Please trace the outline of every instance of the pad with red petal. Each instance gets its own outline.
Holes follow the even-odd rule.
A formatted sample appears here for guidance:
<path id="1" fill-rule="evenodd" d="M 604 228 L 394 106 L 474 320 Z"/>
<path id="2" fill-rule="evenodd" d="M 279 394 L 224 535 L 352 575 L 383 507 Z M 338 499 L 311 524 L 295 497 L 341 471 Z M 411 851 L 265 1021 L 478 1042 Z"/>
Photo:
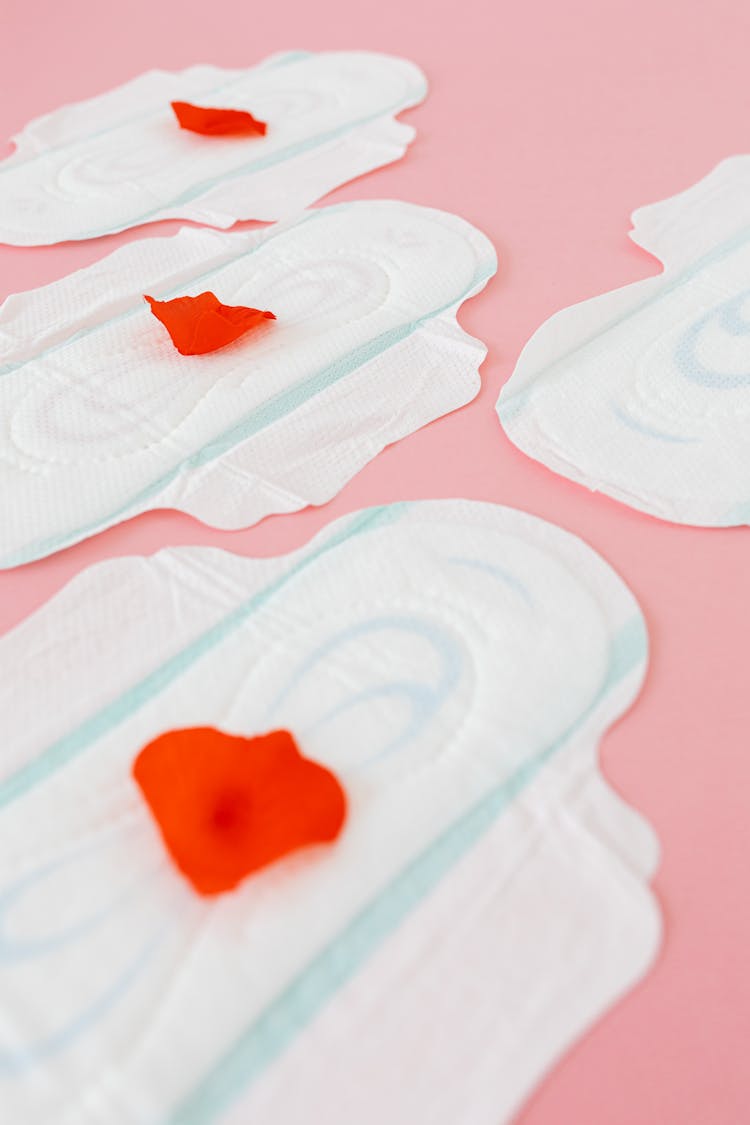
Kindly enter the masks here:
<path id="1" fill-rule="evenodd" d="M 195 297 L 185 296 L 166 301 L 160 301 L 145 295 L 153 314 L 165 325 L 176 348 L 183 355 L 206 354 L 220 349 L 266 321 L 275 319 L 274 313 L 243 306 L 231 306 L 222 304 L 210 290 Z"/>
<path id="2" fill-rule="evenodd" d="M 346 796 L 336 776 L 326 768 L 302 756 L 291 733 L 283 730 L 249 738 L 228 735 L 214 728 L 194 728 L 170 731 L 156 738 L 138 753 L 132 772 L 143 793 L 174 862 L 201 895 L 215 895 L 235 888 L 246 876 L 305 846 L 333 841 L 341 830 L 346 814 Z"/>
<path id="3" fill-rule="evenodd" d="M 267 124 L 255 118 L 248 111 L 210 107 L 202 107 L 180 101 L 172 101 L 171 105 L 181 128 L 204 135 L 214 136 L 221 135 L 265 135 L 267 131 Z"/>

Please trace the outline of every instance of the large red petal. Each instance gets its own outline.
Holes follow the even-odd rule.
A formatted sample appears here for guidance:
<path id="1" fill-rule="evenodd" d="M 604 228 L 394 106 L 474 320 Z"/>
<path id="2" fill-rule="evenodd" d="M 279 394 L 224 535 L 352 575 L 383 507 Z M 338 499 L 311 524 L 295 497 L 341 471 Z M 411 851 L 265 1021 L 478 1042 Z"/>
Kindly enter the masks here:
<path id="1" fill-rule="evenodd" d="M 212 292 L 205 292 L 195 297 L 185 296 L 166 301 L 159 301 L 145 294 L 152 312 L 166 327 L 174 344 L 181 354 L 190 355 L 209 353 L 227 345 L 267 320 L 275 319 L 274 313 L 248 307 L 223 305 Z"/>
<path id="2" fill-rule="evenodd" d="M 302 756 L 290 732 L 282 730 L 250 738 L 231 736 L 210 727 L 170 731 L 153 740 L 138 754 L 132 772 L 143 793 L 174 862 L 199 893 L 210 896 L 235 888 L 246 876 L 305 846 L 333 841 L 341 831 L 346 813 L 346 795 L 332 771 Z"/>

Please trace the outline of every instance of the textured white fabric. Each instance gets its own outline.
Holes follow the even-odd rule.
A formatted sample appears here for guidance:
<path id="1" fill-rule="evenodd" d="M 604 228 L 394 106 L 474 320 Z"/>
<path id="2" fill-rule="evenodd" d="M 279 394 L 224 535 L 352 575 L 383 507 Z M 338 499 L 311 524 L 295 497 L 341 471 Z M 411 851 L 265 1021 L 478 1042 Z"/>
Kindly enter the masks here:
<path id="1" fill-rule="evenodd" d="M 506 433 L 522 450 L 559 473 L 663 519 L 695 525 L 724 526 L 750 522 L 750 159 L 747 155 L 724 161 L 709 176 L 682 194 L 634 212 L 631 238 L 664 261 L 664 273 L 557 313 L 533 335 L 500 397 L 497 410 Z"/>
<path id="2" fill-rule="evenodd" d="M 273 56 L 260 65 L 241 71 L 199 65 L 180 72 L 151 71 L 99 97 L 59 109 L 30 123 L 15 140 L 16 152 L 0 164 L 0 241 L 17 245 L 34 245 L 94 237 L 152 221 L 179 217 L 222 228 L 240 219 L 274 220 L 292 216 L 346 181 L 400 158 L 415 135 L 412 128 L 393 120 L 398 112 L 423 100 L 427 87 L 422 71 L 406 60 L 365 52 L 293 53 Z M 169 102 L 186 101 L 203 106 L 247 110 L 269 126 L 266 136 L 206 137 L 180 128 Z"/>
<path id="3" fill-rule="evenodd" d="M 479 291 L 496 270 L 496 254 L 485 236 L 456 216 L 404 203 L 368 201 L 321 209 L 260 232 L 226 234 L 186 229 L 173 238 L 134 241 L 95 265 L 41 289 L 9 298 L 0 312 L 0 566 L 16 565 L 50 553 L 146 509 L 174 507 L 222 528 L 249 526 L 271 513 L 288 512 L 328 500 L 382 448 L 474 398 L 480 386 L 478 368 L 487 350 L 458 326 L 455 314 L 462 301 Z M 144 293 L 163 298 L 212 290 L 222 302 L 272 310 L 278 319 L 216 353 L 181 356 L 142 298 Z"/>
<path id="4" fill-rule="evenodd" d="M 0 782 L 0 1094 L 7 1120 L 32 1125 L 192 1125 L 226 1119 L 234 1125 L 382 1125 L 495 1125 L 507 1119 L 535 1081 L 575 1036 L 647 969 L 659 937 L 659 916 L 647 885 L 657 850 L 650 829 L 607 788 L 595 765 L 598 739 L 635 697 L 646 666 L 646 632 L 635 600 L 608 566 L 577 538 L 524 513 L 474 502 L 436 500 L 368 510 L 332 524 L 304 549 L 286 557 L 256 561 L 209 549 L 182 548 L 101 564 L 85 572 L 0 642 L 0 711 L 5 719 Z M 278 863 L 217 900 L 199 899 L 172 865 L 129 771 L 139 748 L 165 730 L 206 724 L 243 736 L 287 726 L 306 755 L 335 769 L 349 795 L 349 816 L 339 841 Z"/>

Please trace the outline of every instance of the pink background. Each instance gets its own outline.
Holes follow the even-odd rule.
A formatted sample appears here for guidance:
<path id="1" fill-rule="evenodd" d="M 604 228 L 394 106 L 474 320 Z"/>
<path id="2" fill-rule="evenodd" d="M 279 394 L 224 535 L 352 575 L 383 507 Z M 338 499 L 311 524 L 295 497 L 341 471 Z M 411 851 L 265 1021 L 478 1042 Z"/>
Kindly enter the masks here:
<path id="1" fill-rule="evenodd" d="M 580 535 L 608 559 L 632 587 L 647 616 L 652 642 L 651 672 L 638 706 L 608 735 L 601 752 L 607 777 L 656 826 L 664 854 L 656 885 L 666 921 L 666 943 L 653 973 L 582 1040 L 535 1093 L 517 1121 L 524 1125 L 738 1125 L 750 1113 L 750 973 L 749 818 L 748 675 L 750 536 L 746 529 L 703 531 L 663 524 L 560 479 L 522 455 L 506 440 L 494 416 L 494 401 L 524 342 L 542 320 L 560 307 L 658 271 L 658 264 L 626 239 L 630 210 L 688 186 L 722 158 L 750 146 L 750 3 L 737 0 L 463 0 L 454 6 L 420 0 L 364 5 L 356 0 L 276 0 L 264 6 L 236 0 L 191 5 L 180 0 L 57 0 L 5 0 L 0 35 L 0 137 L 14 134 L 33 116 L 106 89 L 150 67 L 177 68 L 199 61 L 241 67 L 280 49 L 357 47 L 403 54 L 424 67 L 432 88 L 426 104 L 404 116 L 420 131 L 405 160 L 337 191 L 335 198 L 398 197 L 455 211 L 482 228 L 499 248 L 500 276 L 460 314 L 463 325 L 490 345 L 476 402 L 389 449 L 324 508 L 270 520 L 248 532 L 218 533 L 171 511 L 143 516 L 52 558 L 0 576 L 0 630 L 11 627 L 82 568 L 103 558 L 181 543 L 214 544 L 242 553 L 275 554 L 302 543 L 329 520 L 360 506 L 402 498 L 464 496 L 524 507 Z M 1 295 L 48 282 L 97 258 L 144 231 L 47 249 L 0 248 Z M 173 232 L 179 224 L 161 224 L 147 233 Z"/>

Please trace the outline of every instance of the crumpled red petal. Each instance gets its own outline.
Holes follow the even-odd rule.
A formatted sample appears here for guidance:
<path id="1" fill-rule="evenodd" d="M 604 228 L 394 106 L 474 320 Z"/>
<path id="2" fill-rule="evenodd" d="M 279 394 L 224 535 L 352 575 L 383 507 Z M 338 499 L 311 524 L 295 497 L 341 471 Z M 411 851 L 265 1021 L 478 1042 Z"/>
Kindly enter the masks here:
<path id="1" fill-rule="evenodd" d="M 199 894 L 210 896 L 233 890 L 244 878 L 299 848 L 333 841 L 340 834 L 346 815 L 346 796 L 333 772 L 301 755 L 292 735 L 286 729 L 250 738 L 227 735 L 214 728 L 195 728 L 170 731 L 153 740 L 137 755 L 132 772 L 154 817 L 173 861 Z"/>
<path id="2" fill-rule="evenodd" d="M 185 296 L 166 301 L 161 301 L 144 294 L 154 316 L 164 324 L 177 350 L 184 355 L 206 354 L 217 350 L 236 340 L 265 321 L 276 319 L 274 313 L 243 306 L 231 306 L 222 304 L 210 290 L 195 297 Z"/>
<path id="3" fill-rule="evenodd" d="M 190 103 L 181 101 L 172 101 L 171 105 L 181 127 L 190 131 L 204 135 L 214 136 L 223 135 L 265 135 L 267 131 L 267 124 L 253 117 L 249 112 L 242 110 L 195 106 Z"/>

